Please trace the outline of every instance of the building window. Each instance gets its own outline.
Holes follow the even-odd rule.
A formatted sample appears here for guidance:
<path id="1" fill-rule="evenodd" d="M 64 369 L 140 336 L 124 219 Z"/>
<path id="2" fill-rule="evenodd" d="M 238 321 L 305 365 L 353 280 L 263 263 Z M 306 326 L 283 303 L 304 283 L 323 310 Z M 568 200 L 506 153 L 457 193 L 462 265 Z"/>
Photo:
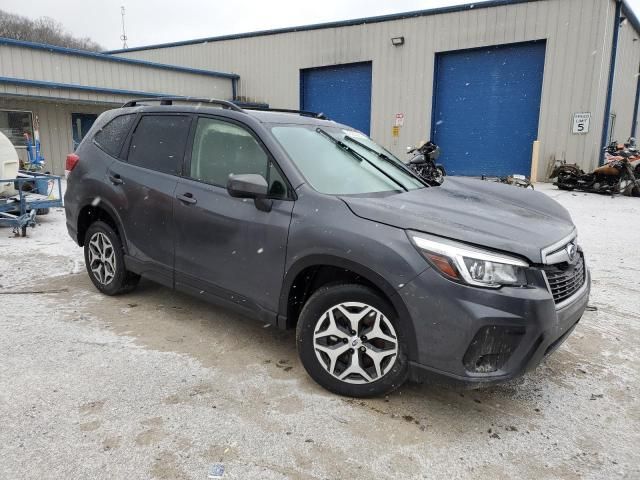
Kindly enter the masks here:
<path id="1" fill-rule="evenodd" d="M 26 148 L 24 133 L 28 134 L 31 139 L 33 139 L 33 126 L 32 113 L 28 111 L 4 110 L 0 110 L 0 130 L 11 142 L 16 148 Z"/>

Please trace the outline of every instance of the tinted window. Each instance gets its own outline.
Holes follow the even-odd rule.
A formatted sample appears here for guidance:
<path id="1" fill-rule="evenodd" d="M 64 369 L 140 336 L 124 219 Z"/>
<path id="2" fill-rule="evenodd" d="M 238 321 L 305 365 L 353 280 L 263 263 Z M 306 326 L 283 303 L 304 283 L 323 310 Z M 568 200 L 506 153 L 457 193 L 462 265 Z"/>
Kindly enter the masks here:
<path id="1" fill-rule="evenodd" d="M 165 173 L 178 174 L 186 146 L 191 117 L 170 115 L 146 115 L 141 118 L 132 137 L 129 149 L 128 162 L 135 165 Z"/>
<path id="2" fill-rule="evenodd" d="M 225 187 L 231 174 L 260 174 L 268 181 L 270 196 L 281 197 L 286 196 L 286 185 L 283 178 L 262 147 L 249 131 L 234 124 L 207 118 L 199 118 L 194 139 L 191 161 L 190 174 L 192 178 L 219 186 Z"/>
<path id="3" fill-rule="evenodd" d="M 94 142 L 103 150 L 113 156 L 118 156 L 120 152 L 123 143 L 135 118 L 135 114 L 127 114 L 116 117 L 106 124 L 94 137 Z"/>

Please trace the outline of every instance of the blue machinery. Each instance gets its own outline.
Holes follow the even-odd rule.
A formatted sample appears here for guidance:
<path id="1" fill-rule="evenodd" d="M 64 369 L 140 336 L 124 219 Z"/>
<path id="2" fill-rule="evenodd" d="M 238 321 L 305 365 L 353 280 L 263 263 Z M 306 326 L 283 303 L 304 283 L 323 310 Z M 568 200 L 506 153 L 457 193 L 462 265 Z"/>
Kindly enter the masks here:
<path id="1" fill-rule="evenodd" d="M 0 226 L 12 226 L 15 234 L 26 236 L 27 227 L 34 227 L 37 212 L 46 209 L 63 206 L 61 177 L 37 172 L 20 171 L 16 178 L 8 179 L 0 179 L 0 183 L 13 183 L 17 193 L 0 198 Z M 53 193 L 57 191 L 57 196 Z"/>

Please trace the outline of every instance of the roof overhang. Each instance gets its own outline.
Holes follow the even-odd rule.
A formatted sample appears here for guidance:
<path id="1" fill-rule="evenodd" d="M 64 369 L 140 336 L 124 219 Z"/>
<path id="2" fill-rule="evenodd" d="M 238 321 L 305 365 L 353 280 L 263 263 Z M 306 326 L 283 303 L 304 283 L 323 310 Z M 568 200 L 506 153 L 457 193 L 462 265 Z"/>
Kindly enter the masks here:
<path id="1" fill-rule="evenodd" d="M 159 63 L 144 60 L 132 59 L 100 53 L 74 49 L 39 43 L 17 40 L 0 37 L 0 46 L 4 45 L 37 50 L 41 50 L 73 56 L 88 58 L 109 62 L 114 62 L 156 69 L 173 71 L 184 73 L 233 79 L 238 79 L 239 75 L 232 73 L 221 72 Z"/>
<path id="2" fill-rule="evenodd" d="M 636 32 L 640 34 L 640 21 L 635 13 L 634 13 L 627 0 L 622 0 L 622 12 L 629 22 L 634 28 Z"/>

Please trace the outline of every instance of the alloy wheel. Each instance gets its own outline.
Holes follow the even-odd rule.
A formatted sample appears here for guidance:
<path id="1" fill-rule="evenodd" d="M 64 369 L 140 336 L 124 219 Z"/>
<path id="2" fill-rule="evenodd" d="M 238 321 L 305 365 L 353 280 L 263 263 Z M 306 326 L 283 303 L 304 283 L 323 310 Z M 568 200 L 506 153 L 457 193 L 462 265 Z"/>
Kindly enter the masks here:
<path id="1" fill-rule="evenodd" d="M 116 260 L 113 245 L 107 236 L 101 232 L 96 232 L 91 237 L 88 244 L 89 267 L 95 278 L 101 285 L 109 285 L 115 276 L 116 270 Z"/>
<path id="2" fill-rule="evenodd" d="M 343 382 L 354 384 L 364 384 L 379 380 L 391 370 L 396 361 L 398 353 L 398 339 L 393 325 L 384 314 L 372 306 L 358 302 L 346 302 L 330 307 L 318 320 L 314 329 L 313 343 L 317 359 L 327 372 Z"/>

